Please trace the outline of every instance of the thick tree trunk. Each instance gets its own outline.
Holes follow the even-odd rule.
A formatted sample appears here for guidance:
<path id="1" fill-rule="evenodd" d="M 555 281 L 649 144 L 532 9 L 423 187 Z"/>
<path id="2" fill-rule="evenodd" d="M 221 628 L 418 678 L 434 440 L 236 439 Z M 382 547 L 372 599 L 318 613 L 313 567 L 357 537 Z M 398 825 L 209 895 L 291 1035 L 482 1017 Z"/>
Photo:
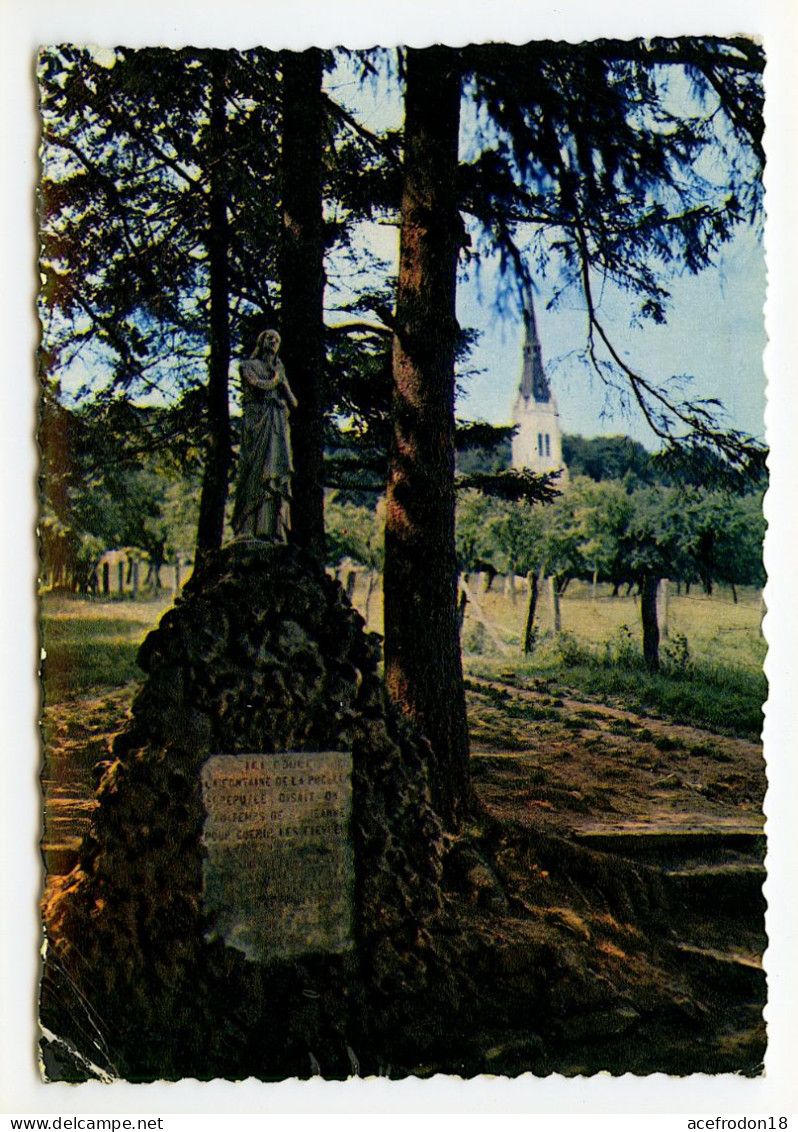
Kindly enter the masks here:
<path id="1" fill-rule="evenodd" d="M 457 332 L 455 305 L 457 260 L 462 240 L 462 225 L 457 206 L 457 182 L 460 81 L 456 52 L 437 47 L 407 52 L 405 148 L 400 261 L 393 363 L 392 434 L 387 495 L 384 589 L 385 603 L 385 671 L 388 690 L 431 741 L 430 782 L 434 804 L 445 824 L 454 829 L 466 815 L 470 800 L 467 721 L 458 631 L 457 570 L 454 536 L 454 366 Z"/>
<path id="2" fill-rule="evenodd" d="M 291 510 L 291 540 L 324 558 L 323 465 L 324 383 L 325 358 L 323 309 L 324 287 L 324 253 L 322 195 L 323 107 L 322 100 L 322 58 L 318 48 L 299 53 L 283 52 L 282 241 L 280 257 L 282 358 L 288 381 L 299 403 L 290 418 L 295 469 Z"/>
<path id="3" fill-rule="evenodd" d="M 224 83 L 224 52 L 210 52 L 209 57 L 211 80 L 209 119 L 209 156 L 210 172 L 207 244 L 209 267 L 210 315 L 210 350 L 207 392 L 207 415 L 208 429 L 197 533 L 197 564 L 201 563 L 203 553 L 221 547 L 232 455 L 229 404 L 230 334 L 229 325 L 229 245 L 228 196 L 225 176 L 226 150 L 226 113 Z"/>
<path id="4" fill-rule="evenodd" d="M 642 579 L 640 585 L 644 662 L 649 671 L 656 673 L 659 669 L 659 632 L 657 614 L 657 605 L 658 579 L 650 575 L 645 575 Z"/>

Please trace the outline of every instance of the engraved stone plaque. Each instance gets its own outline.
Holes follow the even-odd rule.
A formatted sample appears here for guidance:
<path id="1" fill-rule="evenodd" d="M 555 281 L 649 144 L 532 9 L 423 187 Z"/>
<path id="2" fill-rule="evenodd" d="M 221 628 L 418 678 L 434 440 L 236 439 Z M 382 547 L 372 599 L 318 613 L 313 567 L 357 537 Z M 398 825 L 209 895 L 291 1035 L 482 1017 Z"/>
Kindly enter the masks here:
<path id="1" fill-rule="evenodd" d="M 219 755 L 210 757 L 202 767 L 202 791 L 206 817 L 203 838 L 207 853 L 204 863 L 203 888 L 204 909 L 214 920 L 208 939 L 222 938 L 227 945 L 242 951 L 252 961 L 292 957 L 311 952 L 341 952 L 352 946 L 352 904 L 353 858 L 348 828 L 351 805 L 351 753 L 342 752 L 288 752 L 279 754 Z"/>

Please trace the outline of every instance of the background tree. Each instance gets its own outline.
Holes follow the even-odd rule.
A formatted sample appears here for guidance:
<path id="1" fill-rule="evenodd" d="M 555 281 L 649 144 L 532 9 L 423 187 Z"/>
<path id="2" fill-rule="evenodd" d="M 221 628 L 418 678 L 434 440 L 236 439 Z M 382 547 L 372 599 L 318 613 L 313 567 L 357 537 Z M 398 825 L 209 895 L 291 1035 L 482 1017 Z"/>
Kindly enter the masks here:
<path id="1" fill-rule="evenodd" d="M 197 558 L 210 549 L 218 549 L 222 542 L 228 484 L 232 459 L 229 397 L 229 374 L 231 357 L 230 310 L 230 227 L 228 214 L 231 202 L 227 174 L 228 164 L 227 93 L 226 87 L 227 57 L 223 52 L 210 52 L 205 57 L 209 85 L 208 92 L 207 165 L 208 169 L 207 246 L 209 284 L 209 307 L 208 311 L 209 349 L 206 411 L 210 426 L 207 432 L 203 480 L 197 532 Z"/>
<path id="2" fill-rule="evenodd" d="M 381 571 L 383 564 L 384 540 L 384 499 L 380 500 L 375 507 L 365 507 L 340 498 L 333 491 L 325 509 L 326 518 L 327 554 L 328 562 L 335 564 L 347 557 L 372 570 Z"/>
<path id="3" fill-rule="evenodd" d="M 655 474 L 650 454 L 641 443 L 626 436 L 584 438 L 565 434 L 562 439 L 563 459 L 571 475 L 587 477 L 597 482 L 609 480 L 624 480 L 629 490 L 653 482 Z"/>
<path id="4" fill-rule="evenodd" d="M 715 583 L 730 585 L 733 601 L 737 601 L 736 585 L 764 585 L 765 579 L 762 552 L 765 529 L 761 491 L 752 491 L 743 496 L 732 495 L 727 492 L 709 492 L 696 487 L 667 492 L 672 521 L 678 537 L 670 577 L 687 584 L 699 582 L 707 595 L 712 594 Z"/>
<path id="5" fill-rule="evenodd" d="M 637 585 L 640 593 L 644 662 L 653 672 L 659 668 L 659 630 L 656 605 L 657 588 L 663 578 L 684 582 L 700 581 L 709 595 L 716 581 L 730 585 L 736 601 L 736 584 L 764 584 L 761 550 L 764 530 L 760 493 L 752 493 L 742 498 L 726 493 L 711 493 L 692 488 L 647 488 L 628 495 L 622 492 L 614 498 L 606 491 L 614 485 L 601 485 L 604 501 L 587 518 L 587 530 L 594 533 L 586 549 L 597 542 L 602 549 L 600 560 L 605 577 L 616 586 L 624 582 Z"/>
<path id="6" fill-rule="evenodd" d="M 43 568 L 54 584 L 83 592 L 93 587 L 96 564 L 104 551 L 111 548 L 136 548 L 149 560 L 152 584 L 160 586 L 160 570 L 164 563 L 191 554 L 195 539 L 201 467 L 198 459 L 174 446 L 168 410 L 137 409 L 121 401 L 69 411 L 51 394 L 43 400 L 40 434 L 42 450 L 42 512 L 40 524 Z"/>
<path id="7" fill-rule="evenodd" d="M 634 493 L 633 508 L 622 531 L 618 534 L 614 570 L 627 581 L 635 583 L 639 589 L 644 663 L 651 672 L 659 669 L 659 631 L 656 603 L 659 582 L 671 572 L 685 569 L 683 554 L 684 548 L 669 496 L 665 489 L 651 489 Z"/>

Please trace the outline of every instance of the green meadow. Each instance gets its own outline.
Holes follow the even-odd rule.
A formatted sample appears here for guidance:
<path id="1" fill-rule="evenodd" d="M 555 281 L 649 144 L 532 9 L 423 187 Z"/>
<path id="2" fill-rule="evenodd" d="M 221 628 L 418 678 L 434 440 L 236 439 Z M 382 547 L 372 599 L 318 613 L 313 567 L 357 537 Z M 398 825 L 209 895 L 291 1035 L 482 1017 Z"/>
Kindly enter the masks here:
<path id="1" fill-rule="evenodd" d="M 535 646 L 528 656 L 522 653 L 527 597 L 525 586 L 517 584 L 514 591 L 499 577 L 486 592 L 482 576 L 471 576 L 462 633 L 465 675 L 514 682 L 545 681 L 552 687 L 710 729 L 758 737 L 767 690 L 763 667 L 767 644 L 760 632 L 762 609 L 759 589 L 739 588 L 736 603 L 729 588 L 717 587 L 711 597 L 698 592 L 678 595 L 670 585 L 666 619 L 661 607 L 661 672 L 651 675 L 642 664 L 639 602 L 633 595 L 612 597 L 610 587 L 574 582 L 560 601 L 560 631 L 555 634 L 549 593 L 543 588 L 537 607 Z M 47 703 L 142 678 L 135 659 L 141 641 L 173 601 L 170 592 L 139 600 L 81 599 L 45 593 L 40 604 L 45 694 Z M 364 614 L 368 597 L 368 630 L 382 632 L 381 591 L 373 586 L 370 598 L 366 574 L 359 571 L 352 600 Z"/>

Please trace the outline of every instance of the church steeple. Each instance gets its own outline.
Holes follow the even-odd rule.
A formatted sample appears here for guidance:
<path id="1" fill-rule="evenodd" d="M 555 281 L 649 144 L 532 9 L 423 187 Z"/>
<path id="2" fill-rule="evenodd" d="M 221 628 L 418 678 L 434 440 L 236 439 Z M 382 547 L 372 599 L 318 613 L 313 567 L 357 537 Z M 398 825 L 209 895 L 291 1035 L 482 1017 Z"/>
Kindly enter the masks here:
<path id="1" fill-rule="evenodd" d="M 530 289 L 526 299 L 524 319 L 525 323 L 525 339 L 523 349 L 523 362 L 522 375 L 519 391 L 525 402 L 534 397 L 534 402 L 547 403 L 551 398 L 551 391 L 543 368 L 532 294 Z"/>
<path id="2" fill-rule="evenodd" d="M 524 314 L 525 332 L 521 381 L 513 410 L 513 423 L 518 427 L 512 441 L 512 467 L 516 469 L 529 469 L 537 474 L 562 470 L 561 484 L 567 482 L 567 472 L 564 468 L 562 456 L 562 438 L 556 401 L 544 371 L 531 291 L 527 297 Z"/>

